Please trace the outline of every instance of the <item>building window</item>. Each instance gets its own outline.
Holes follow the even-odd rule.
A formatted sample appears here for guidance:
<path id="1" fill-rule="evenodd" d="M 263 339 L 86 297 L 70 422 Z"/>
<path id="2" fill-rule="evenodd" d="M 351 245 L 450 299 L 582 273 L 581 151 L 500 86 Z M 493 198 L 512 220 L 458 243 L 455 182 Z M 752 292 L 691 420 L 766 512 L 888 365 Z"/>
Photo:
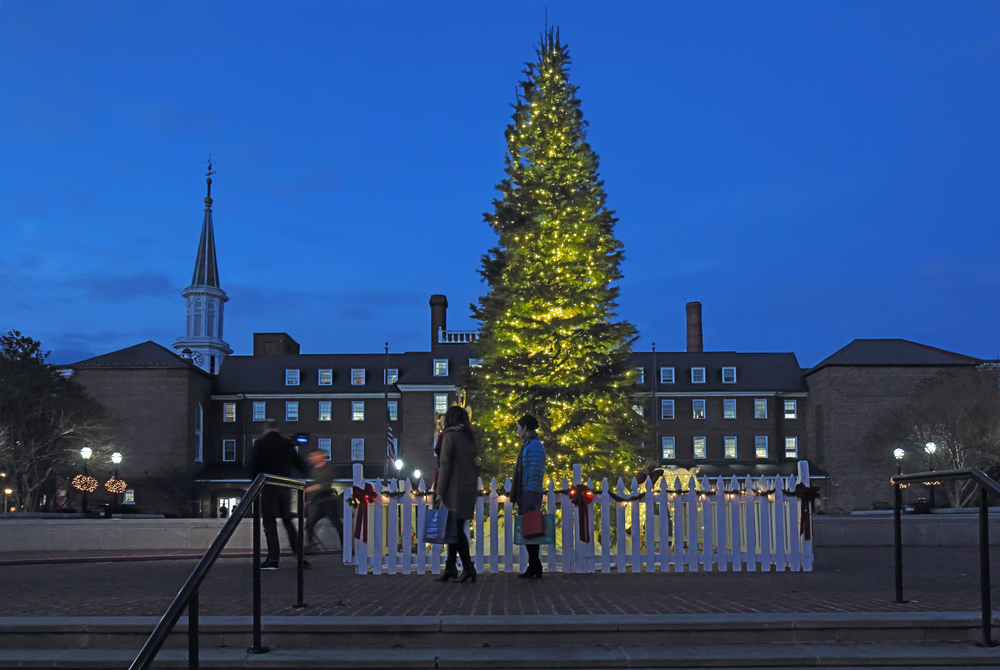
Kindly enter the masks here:
<path id="1" fill-rule="evenodd" d="M 642 367 L 635 368 L 636 382 L 642 384 L 640 383 L 644 383 L 644 368 Z"/>
<path id="2" fill-rule="evenodd" d="M 639 405 L 633 405 L 632 407 L 633 411 L 637 413 L 639 416 L 644 417 L 644 407 Z"/>
<path id="3" fill-rule="evenodd" d="M 195 462 L 203 462 L 203 436 L 204 414 L 202 405 L 198 402 L 197 407 L 195 432 L 196 442 Z"/>
<path id="4" fill-rule="evenodd" d="M 754 399 L 754 419 L 767 419 L 767 403 L 766 399 Z"/>
<path id="5" fill-rule="evenodd" d="M 223 449 L 222 460 L 225 462 L 232 462 L 236 460 L 236 439 L 223 439 Z"/>
<path id="6" fill-rule="evenodd" d="M 768 440 L 767 436 L 755 436 L 755 454 L 756 458 L 768 458 Z"/>
<path id="7" fill-rule="evenodd" d="M 693 438 L 693 457 L 696 459 L 705 459 L 707 456 L 707 444 L 706 437 L 702 436 L 697 436 Z"/>
<path id="8" fill-rule="evenodd" d="M 662 459 L 667 460 L 671 460 L 675 459 L 675 437 L 662 437 L 661 442 L 661 449 Z"/>
<path id="9" fill-rule="evenodd" d="M 325 453 L 329 460 L 332 456 L 332 440 L 329 438 L 318 438 L 317 443 L 317 449 L 321 452 Z"/>
<path id="10" fill-rule="evenodd" d="M 695 367 L 691 369 L 691 381 L 696 384 L 705 383 L 706 378 L 705 373 L 705 367 Z"/>
<path id="11" fill-rule="evenodd" d="M 318 404 L 318 421 L 332 421 L 332 401 L 320 401 Z"/>
<path id="12" fill-rule="evenodd" d="M 737 458 L 737 436 L 726 436 L 724 439 L 724 456 L 728 459 L 733 459 Z"/>
<path id="13" fill-rule="evenodd" d="M 483 359 L 479 358 L 469 358 L 468 363 L 469 367 L 475 368 L 482 367 L 483 363 Z"/>
<path id="14" fill-rule="evenodd" d="M 661 400 L 661 418 L 665 420 L 670 420 L 674 419 L 675 413 L 675 401 L 672 399 Z"/>
<path id="15" fill-rule="evenodd" d="M 798 458 L 797 437 L 785 437 L 785 458 Z"/>
<path id="16" fill-rule="evenodd" d="M 388 368 L 384 370 L 385 378 L 385 384 L 394 384 L 398 382 L 399 376 L 399 372 L 397 368 Z"/>
<path id="17" fill-rule="evenodd" d="M 300 371 L 297 369 L 285 369 L 285 384 L 288 386 L 295 386 L 299 385 L 300 381 Z"/>
<path id="18" fill-rule="evenodd" d="M 285 421 L 298 421 L 298 401 L 291 401 L 286 402 L 286 406 Z"/>
<path id="19" fill-rule="evenodd" d="M 389 401 L 388 406 L 388 412 L 390 421 L 398 421 L 398 401 Z"/>
<path id="20" fill-rule="evenodd" d="M 252 420 L 256 422 L 265 421 L 266 419 L 266 403 L 262 401 L 255 401 L 253 404 Z"/>
<path id="21" fill-rule="evenodd" d="M 785 399 L 783 404 L 784 406 L 784 419 L 797 419 L 797 401 L 794 399 Z"/>
<path id="22" fill-rule="evenodd" d="M 706 419 L 705 403 L 705 399 L 696 399 L 692 401 L 692 419 Z"/>
<path id="23" fill-rule="evenodd" d="M 448 376 L 448 359 L 433 359 L 433 375 L 436 377 Z"/>
<path id="24" fill-rule="evenodd" d="M 722 367 L 722 379 L 723 383 L 730 383 L 728 384 L 736 383 L 737 379 L 736 374 L 736 367 Z"/>
<path id="25" fill-rule="evenodd" d="M 333 381 L 333 369 L 320 369 L 318 375 L 318 385 L 332 385 Z"/>
<path id="26" fill-rule="evenodd" d="M 671 384 L 675 383 L 675 369 L 672 367 L 660 367 L 660 383 Z"/>
<path id="27" fill-rule="evenodd" d="M 135 504 L 135 493 L 134 489 L 129 488 L 125 490 L 123 497 L 123 504 Z"/>
<path id="28" fill-rule="evenodd" d="M 723 399 L 724 406 L 723 419 L 737 419 L 736 406 L 736 399 Z"/>
<path id="29" fill-rule="evenodd" d="M 351 369 L 351 385 L 365 385 L 365 369 Z"/>
<path id="30" fill-rule="evenodd" d="M 351 438 L 351 457 L 352 461 L 364 461 L 364 438 Z"/>
<path id="31" fill-rule="evenodd" d="M 224 415 L 223 422 L 236 422 L 236 403 L 224 403 L 223 407 L 224 409 Z"/>
<path id="32" fill-rule="evenodd" d="M 448 406 L 448 393 L 436 393 L 434 396 L 434 410 L 435 414 L 443 414 L 447 412 Z"/>
<path id="33" fill-rule="evenodd" d="M 365 417 L 365 405 L 364 401 L 352 401 L 352 421 L 364 421 Z"/>

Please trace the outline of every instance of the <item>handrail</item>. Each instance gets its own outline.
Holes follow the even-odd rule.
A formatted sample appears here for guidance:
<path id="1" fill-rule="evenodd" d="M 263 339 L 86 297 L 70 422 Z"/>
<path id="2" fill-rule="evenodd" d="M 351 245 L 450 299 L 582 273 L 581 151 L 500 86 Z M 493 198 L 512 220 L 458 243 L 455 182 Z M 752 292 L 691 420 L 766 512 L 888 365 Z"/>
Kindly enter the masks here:
<path id="1" fill-rule="evenodd" d="M 900 473 L 890 478 L 894 491 L 894 538 L 896 603 L 908 602 L 903 598 L 902 547 L 902 499 L 901 484 L 914 483 L 931 483 L 935 485 L 942 481 L 970 479 L 976 482 L 980 488 L 979 513 L 980 545 L 980 567 L 982 646 L 991 647 L 998 646 L 998 642 L 992 640 L 992 614 L 989 541 L 988 496 L 989 490 L 1000 495 L 1000 484 L 977 468 L 965 468 L 904 474 Z"/>
<path id="2" fill-rule="evenodd" d="M 244 518 L 252 506 L 254 523 L 253 539 L 254 607 L 254 646 L 250 648 L 251 653 L 260 653 L 267 650 L 260 645 L 260 522 L 261 518 L 260 495 L 265 486 L 299 490 L 298 518 L 299 522 L 298 563 L 298 606 L 303 606 L 303 569 L 304 565 L 303 540 L 303 492 L 307 482 L 300 480 L 268 474 L 260 474 L 254 480 L 214 540 L 175 597 L 128 670 L 147 670 L 187 606 L 189 611 L 189 668 L 198 669 L 198 591 L 201 584 Z"/>

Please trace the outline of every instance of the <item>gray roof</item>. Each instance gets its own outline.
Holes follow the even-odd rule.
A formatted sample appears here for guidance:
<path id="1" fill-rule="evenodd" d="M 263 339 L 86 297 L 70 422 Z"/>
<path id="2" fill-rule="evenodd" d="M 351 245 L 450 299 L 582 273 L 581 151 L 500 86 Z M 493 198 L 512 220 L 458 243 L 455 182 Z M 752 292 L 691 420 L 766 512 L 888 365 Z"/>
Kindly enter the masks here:
<path id="1" fill-rule="evenodd" d="M 802 377 L 802 372 L 794 353 L 689 352 L 655 352 L 657 370 L 653 370 L 653 354 L 649 352 L 633 352 L 631 359 L 633 365 L 645 368 L 644 383 L 639 387 L 647 392 L 653 389 L 654 374 L 657 392 L 722 391 L 806 391 L 807 387 Z M 671 384 L 660 383 L 659 368 L 674 367 L 675 382 Z M 722 383 L 722 367 L 736 367 L 736 383 Z M 705 383 L 694 384 L 691 380 L 691 369 L 695 367 L 705 367 Z"/>
<path id="2" fill-rule="evenodd" d="M 211 206 L 206 205 L 197 255 L 191 285 L 196 286 L 206 286 L 214 288 L 220 288 L 219 281 Z"/>
<path id="3" fill-rule="evenodd" d="M 84 360 L 67 366 L 73 369 L 98 368 L 162 368 L 197 369 L 191 361 L 182 358 L 170 350 L 150 340 L 143 343 Z"/>
<path id="4" fill-rule="evenodd" d="M 831 366 L 856 367 L 887 366 L 931 366 L 935 367 L 946 366 L 967 366 L 980 364 L 982 360 L 929 346 L 898 338 L 894 339 L 856 339 L 809 370 L 806 374 L 811 374 L 823 368 Z"/>

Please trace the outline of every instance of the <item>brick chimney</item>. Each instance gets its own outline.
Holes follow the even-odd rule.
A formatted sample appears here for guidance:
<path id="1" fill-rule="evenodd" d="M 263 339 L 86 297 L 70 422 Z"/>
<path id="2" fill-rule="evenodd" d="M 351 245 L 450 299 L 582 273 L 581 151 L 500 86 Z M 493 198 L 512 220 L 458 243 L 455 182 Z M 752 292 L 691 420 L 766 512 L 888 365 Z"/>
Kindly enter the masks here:
<path id="1" fill-rule="evenodd" d="M 702 304 L 698 301 L 693 301 L 686 304 L 687 327 L 687 352 L 692 353 L 698 353 L 703 351 L 702 316 Z"/>
<path id="2" fill-rule="evenodd" d="M 439 341 L 439 330 L 447 330 L 446 321 L 446 316 L 448 304 L 446 296 L 441 294 L 431 295 L 429 303 L 431 308 L 431 344 L 432 348 L 438 345 Z"/>

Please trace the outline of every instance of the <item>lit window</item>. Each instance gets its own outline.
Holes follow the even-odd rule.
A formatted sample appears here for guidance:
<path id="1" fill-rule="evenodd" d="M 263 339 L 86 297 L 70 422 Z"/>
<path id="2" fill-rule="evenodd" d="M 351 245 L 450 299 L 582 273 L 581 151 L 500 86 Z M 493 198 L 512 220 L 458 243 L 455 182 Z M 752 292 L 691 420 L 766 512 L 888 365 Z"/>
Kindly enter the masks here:
<path id="1" fill-rule="evenodd" d="M 665 400 L 661 400 L 661 418 L 665 420 L 670 420 L 674 419 L 675 405 L 675 401 L 672 399 L 667 399 Z"/>
<path id="2" fill-rule="evenodd" d="M 390 421 L 398 421 L 398 401 L 389 401 L 388 406 L 388 410 Z"/>
<path id="3" fill-rule="evenodd" d="M 448 406 L 448 393 L 436 393 L 434 396 L 434 412 L 437 414 L 443 414 L 447 412 Z"/>
<path id="4" fill-rule="evenodd" d="M 797 401 L 794 399 L 785 399 L 783 404 L 784 406 L 784 419 L 797 419 Z"/>
<path id="5" fill-rule="evenodd" d="M 723 383 L 736 383 L 737 380 L 736 375 L 736 367 L 722 367 L 722 379 Z"/>
<path id="6" fill-rule="evenodd" d="M 662 437 L 661 444 L 661 448 L 662 458 L 665 460 L 671 460 L 675 459 L 675 437 Z"/>
<path id="7" fill-rule="evenodd" d="M 724 419 L 737 419 L 736 408 L 736 399 L 724 399 Z"/>
<path id="8" fill-rule="evenodd" d="M 644 367 L 636 367 L 635 370 L 636 379 L 637 383 L 644 383 Z"/>
<path id="9" fill-rule="evenodd" d="M 333 381 L 333 369 L 320 369 L 318 375 L 318 385 L 332 385 Z"/>
<path id="10" fill-rule="evenodd" d="M 437 377 L 448 376 L 448 359 L 433 359 L 433 375 Z"/>
<path id="11" fill-rule="evenodd" d="M 399 378 L 399 374 L 398 369 L 394 368 L 385 369 L 385 384 L 393 384 L 397 383 Z"/>
<path id="12" fill-rule="evenodd" d="M 124 492 L 123 503 L 126 504 L 134 504 L 135 500 L 135 493 L 134 489 L 129 488 Z"/>
<path id="13" fill-rule="evenodd" d="M 479 358 L 470 358 L 468 362 L 469 367 L 482 367 L 483 363 L 483 359 Z"/>
<path id="14" fill-rule="evenodd" d="M 253 421 L 266 421 L 266 403 L 262 401 L 260 402 L 253 402 Z"/>
<path id="15" fill-rule="evenodd" d="M 642 406 L 638 405 L 633 405 L 632 408 L 639 416 L 644 416 L 644 409 Z"/>
<path id="16" fill-rule="evenodd" d="M 330 438 L 319 438 L 317 441 L 317 449 L 322 452 L 326 454 L 327 458 L 330 458 L 332 455 L 332 442 Z"/>
<path id="17" fill-rule="evenodd" d="M 365 418 L 365 405 L 364 401 L 352 401 L 352 421 L 363 421 Z"/>
<path id="18" fill-rule="evenodd" d="M 224 422 L 236 422 L 236 403 L 224 403 Z"/>
<path id="19" fill-rule="evenodd" d="M 198 402 L 197 409 L 195 430 L 196 446 L 195 462 L 203 462 L 204 426 L 204 414 L 202 404 Z"/>
<path id="20" fill-rule="evenodd" d="M 691 369 L 691 379 L 692 383 L 705 383 L 705 367 L 696 367 Z"/>
<path id="21" fill-rule="evenodd" d="M 733 459 L 737 458 L 737 436 L 726 436 L 724 439 L 724 456 L 728 459 Z"/>
<path id="22" fill-rule="evenodd" d="M 364 438 L 351 438 L 351 457 L 352 461 L 364 461 Z"/>
<path id="23" fill-rule="evenodd" d="M 289 386 L 295 386 L 299 385 L 300 379 L 300 371 L 297 369 L 285 369 L 286 376 L 285 383 Z"/>
<path id="24" fill-rule="evenodd" d="M 798 458 L 797 437 L 785 437 L 785 458 Z"/>
<path id="25" fill-rule="evenodd" d="M 755 454 L 756 458 L 768 458 L 768 440 L 767 436 L 755 436 Z"/>
<path id="26" fill-rule="evenodd" d="M 660 382 L 662 383 L 673 384 L 675 381 L 675 369 L 672 367 L 660 367 Z"/>
<path id="27" fill-rule="evenodd" d="M 226 462 L 232 462 L 236 460 L 236 440 L 232 439 L 225 439 L 223 442 L 223 449 L 222 460 Z"/>
<path id="28" fill-rule="evenodd" d="M 705 399 L 697 399 L 692 401 L 692 419 L 706 419 L 705 403 Z"/>
<path id="29" fill-rule="evenodd" d="M 754 419 L 767 419 L 767 403 L 766 399 L 754 399 Z"/>
<path id="30" fill-rule="evenodd" d="M 286 406 L 285 421 L 298 421 L 298 401 L 291 401 L 286 402 Z"/>
<path id="31" fill-rule="evenodd" d="M 351 385 L 365 385 L 365 369 L 351 369 Z"/>
<path id="32" fill-rule="evenodd" d="M 320 401 L 318 404 L 318 421 L 332 421 L 332 401 Z"/>
<path id="33" fill-rule="evenodd" d="M 693 438 L 693 457 L 696 459 L 705 459 L 707 456 L 707 444 L 706 437 L 702 436 L 697 436 Z"/>

